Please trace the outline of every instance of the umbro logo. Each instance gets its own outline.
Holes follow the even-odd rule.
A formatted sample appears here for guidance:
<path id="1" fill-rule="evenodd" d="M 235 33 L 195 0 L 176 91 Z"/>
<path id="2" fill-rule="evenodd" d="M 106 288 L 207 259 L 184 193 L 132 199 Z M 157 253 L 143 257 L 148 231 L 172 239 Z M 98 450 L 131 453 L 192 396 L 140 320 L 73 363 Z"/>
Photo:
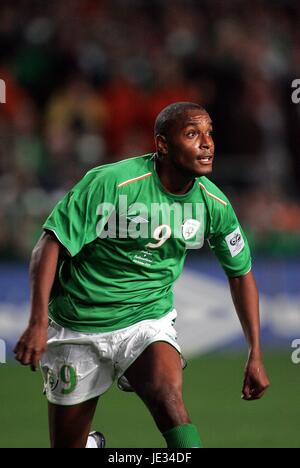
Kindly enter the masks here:
<path id="1" fill-rule="evenodd" d="M 147 223 L 150 222 L 146 219 L 140 216 L 130 217 L 132 216 L 127 216 L 127 220 L 131 221 L 132 222 L 138 224 Z"/>

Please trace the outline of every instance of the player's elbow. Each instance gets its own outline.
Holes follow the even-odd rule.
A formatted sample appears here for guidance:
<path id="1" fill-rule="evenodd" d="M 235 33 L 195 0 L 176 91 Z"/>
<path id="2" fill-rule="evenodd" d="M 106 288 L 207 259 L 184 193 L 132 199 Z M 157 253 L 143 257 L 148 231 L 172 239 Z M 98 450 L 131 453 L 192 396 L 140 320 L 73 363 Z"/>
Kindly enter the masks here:
<path id="1" fill-rule="evenodd" d="M 30 277 L 33 278 L 40 265 L 44 258 L 48 258 L 52 256 L 58 257 L 61 246 L 59 242 L 48 232 L 44 232 L 33 249 L 31 254 L 29 270 L 30 272 Z"/>

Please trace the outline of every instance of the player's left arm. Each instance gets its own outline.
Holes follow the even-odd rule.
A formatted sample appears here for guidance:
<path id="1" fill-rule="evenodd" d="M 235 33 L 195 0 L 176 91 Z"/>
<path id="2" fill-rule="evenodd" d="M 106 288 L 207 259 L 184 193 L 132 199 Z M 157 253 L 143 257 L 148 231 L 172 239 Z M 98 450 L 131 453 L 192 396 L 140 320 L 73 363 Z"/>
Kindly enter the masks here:
<path id="1" fill-rule="evenodd" d="M 245 370 L 245 375 L 242 393 L 242 399 L 249 401 L 258 399 L 263 396 L 270 384 L 263 362 L 260 339 L 259 297 L 256 283 L 252 271 L 244 275 L 236 277 L 229 277 L 230 288 L 234 304 L 246 338 L 249 346 L 249 354 Z"/>
<path id="2" fill-rule="evenodd" d="M 205 179 L 209 191 L 216 195 L 207 199 L 210 215 L 208 236 L 210 248 L 214 252 L 228 277 L 233 301 L 244 332 L 249 346 L 249 354 L 245 369 L 245 375 L 242 393 L 242 398 L 246 400 L 253 400 L 261 398 L 270 384 L 263 363 L 260 339 L 259 296 L 252 269 L 251 251 L 245 234 L 238 220 L 234 210 L 230 202 L 222 192 L 213 184 Z"/>

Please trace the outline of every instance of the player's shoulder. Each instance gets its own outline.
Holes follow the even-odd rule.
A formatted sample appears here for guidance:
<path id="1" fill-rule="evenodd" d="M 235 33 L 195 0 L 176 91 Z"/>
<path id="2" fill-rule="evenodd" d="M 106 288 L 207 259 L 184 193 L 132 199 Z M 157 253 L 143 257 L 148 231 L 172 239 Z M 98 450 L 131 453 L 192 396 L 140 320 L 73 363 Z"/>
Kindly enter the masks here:
<path id="1" fill-rule="evenodd" d="M 230 206 L 230 203 L 228 199 L 221 189 L 218 188 L 216 184 L 214 184 L 211 180 L 203 176 L 198 178 L 197 177 L 197 181 L 201 190 L 202 190 L 203 194 L 209 205 L 215 208 L 219 208 L 221 209 Z"/>
<path id="2" fill-rule="evenodd" d="M 124 159 L 114 163 L 111 163 L 96 167 L 87 172 L 84 178 L 90 182 L 90 183 L 95 184 L 104 182 L 114 187 L 120 187 L 128 181 L 141 177 L 149 173 L 150 161 L 154 154 L 151 153 L 140 156 Z"/>

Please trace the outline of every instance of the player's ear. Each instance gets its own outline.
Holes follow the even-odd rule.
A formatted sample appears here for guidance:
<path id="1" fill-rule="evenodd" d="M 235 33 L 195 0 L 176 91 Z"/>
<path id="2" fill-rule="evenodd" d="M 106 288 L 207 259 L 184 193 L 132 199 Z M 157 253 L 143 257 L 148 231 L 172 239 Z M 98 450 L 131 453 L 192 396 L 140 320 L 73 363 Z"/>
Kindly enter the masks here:
<path id="1" fill-rule="evenodd" d="M 156 145 L 157 153 L 162 155 L 163 156 L 168 154 L 168 146 L 166 137 L 163 135 L 158 134 L 157 136 L 156 134 L 155 141 Z"/>

